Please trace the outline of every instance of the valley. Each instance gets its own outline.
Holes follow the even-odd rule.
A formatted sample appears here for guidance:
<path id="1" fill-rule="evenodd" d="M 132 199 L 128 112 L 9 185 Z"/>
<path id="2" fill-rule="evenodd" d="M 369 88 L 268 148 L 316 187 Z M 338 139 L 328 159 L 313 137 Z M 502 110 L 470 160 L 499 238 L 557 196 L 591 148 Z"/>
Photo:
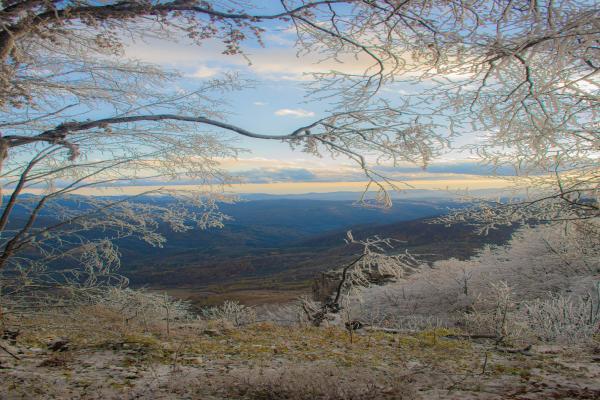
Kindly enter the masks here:
<path id="1" fill-rule="evenodd" d="M 275 198 L 270 196 L 266 199 L 251 200 L 221 207 L 222 211 L 233 218 L 222 229 L 194 230 L 182 233 L 162 232 L 168 239 L 163 248 L 154 248 L 133 240 L 124 240 L 118 243 L 122 256 L 122 273 L 129 278 L 132 286 L 165 292 L 176 297 L 189 300 L 196 306 L 220 304 L 225 300 L 236 300 L 249 305 L 286 302 L 304 294 L 309 294 L 314 277 L 321 272 L 337 268 L 354 255 L 357 249 L 344 243 L 346 231 L 351 229 L 356 237 L 363 238 L 375 235 L 393 238 L 399 242 L 393 251 L 408 251 L 426 262 L 453 257 L 463 259 L 470 257 L 485 244 L 503 244 L 510 236 L 512 229 L 493 230 L 486 237 L 475 234 L 472 227 L 465 225 L 446 226 L 432 223 L 431 219 L 463 204 L 444 199 L 398 200 L 391 209 L 370 209 L 356 206 L 352 201 Z"/>

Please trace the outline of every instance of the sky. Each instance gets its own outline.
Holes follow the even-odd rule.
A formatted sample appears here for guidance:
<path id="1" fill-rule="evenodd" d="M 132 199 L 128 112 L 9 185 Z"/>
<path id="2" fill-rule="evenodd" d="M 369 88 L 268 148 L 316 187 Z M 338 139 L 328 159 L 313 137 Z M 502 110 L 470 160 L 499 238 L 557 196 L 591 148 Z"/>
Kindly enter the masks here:
<path id="1" fill-rule="evenodd" d="M 321 62 L 314 56 L 299 56 L 294 46 L 294 34 L 278 21 L 268 26 L 263 36 L 265 47 L 249 40 L 244 47 L 245 57 L 222 55 L 223 45 L 209 40 L 199 47 L 183 39 L 177 41 L 157 39 L 129 42 L 125 56 L 179 71 L 184 75 L 181 84 L 191 88 L 206 80 L 216 78 L 228 72 L 238 73 L 240 77 L 252 81 L 252 86 L 223 96 L 228 103 L 230 114 L 227 121 L 258 133 L 269 134 L 286 134 L 323 116 L 332 110 L 334 99 L 328 102 L 308 99 L 305 84 L 310 82 L 310 72 L 324 72 L 334 69 L 361 73 L 367 65 L 364 60 L 344 60 L 343 64 L 333 61 Z M 222 160 L 226 170 L 241 178 L 246 185 L 235 190 L 253 192 L 263 190 L 268 193 L 290 193 L 335 190 L 358 191 L 365 181 L 364 175 L 351 161 L 344 159 L 317 158 L 298 151 L 292 151 L 286 143 L 240 138 L 236 144 L 248 150 L 235 160 Z M 492 171 L 476 162 L 475 156 L 453 149 L 436 160 L 424 171 L 417 166 L 406 164 L 397 168 L 383 167 L 379 169 L 393 180 L 405 182 L 414 187 L 466 189 L 476 187 L 505 187 L 505 181 L 490 177 Z M 396 86 L 383 88 L 382 93 L 389 98 L 401 96 L 411 89 Z M 456 147 L 476 141 L 477 137 L 462 137 L 455 143 Z M 502 169 L 496 172 L 500 175 L 511 175 L 512 170 Z M 179 184 L 189 183 L 182 180 Z"/>

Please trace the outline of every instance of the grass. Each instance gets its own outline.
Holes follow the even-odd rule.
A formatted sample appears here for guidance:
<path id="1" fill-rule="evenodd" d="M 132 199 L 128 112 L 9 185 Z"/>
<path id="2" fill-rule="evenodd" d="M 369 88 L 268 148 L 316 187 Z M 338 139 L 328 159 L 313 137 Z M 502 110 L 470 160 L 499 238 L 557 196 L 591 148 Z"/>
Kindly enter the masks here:
<path id="1" fill-rule="evenodd" d="M 496 352 L 493 347 L 465 340 L 447 339 L 446 335 L 460 333 L 449 329 L 432 329 L 410 334 L 395 334 L 378 331 L 356 332 L 351 339 L 348 331 L 339 327 L 284 326 L 263 322 L 237 328 L 222 321 L 199 321 L 172 324 L 170 334 L 166 333 L 165 326 L 158 322 L 146 327 L 136 324 L 124 325 L 118 313 L 109 310 L 81 309 L 74 317 L 60 314 L 18 322 L 31 324 L 31 328 L 18 338 L 20 345 L 42 347 L 48 338 L 65 337 L 70 341 L 70 350 L 65 353 L 48 353 L 35 360 L 32 373 L 19 377 L 22 387 L 7 379 L 6 390 L 41 393 L 57 380 L 63 383 L 55 390 L 87 390 L 91 393 L 101 389 L 116 398 L 135 389 L 150 399 L 149 387 L 159 392 L 181 390 L 193 398 L 268 400 L 309 398 L 329 400 L 356 399 L 416 399 L 430 395 L 434 398 L 462 398 L 460 393 L 484 393 L 491 390 L 501 391 L 504 396 L 511 390 L 534 390 L 541 381 L 560 394 L 564 389 L 555 387 L 554 381 L 583 382 L 580 386 L 589 385 L 589 372 L 568 364 L 581 362 L 582 350 L 570 349 L 559 354 L 536 354 L 529 356 Z M 97 361 L 105 357 L 111 365 L 120 367 L 124 372 L 108 372 L 112 367 L 77 370 L 79 364 L 95 357 Z M 146 381 L 124 374 L 131 369 L 137 370 Z M 589 389 L 590 396 L 600 395 L 600 390 Z"/>
<path id="2" fill-rule="evenodd" d="M 176 352 L 201 355 L 209 359 L 227 358 L 233 360 L 267 361 L 275 357 L 282 358 L 292 362 L 328 361 L 341 366 L 368 364 L 376 368 L 383 368 L 389 362 L 403 362 L 415 355 L 432 363 L 441 358 L 457 362 L 462 358 L 468 358 L 470 345 L 467 341 L 442 339 L 450 331 L 442 329 L 426 331 L 413 335 L 401 335 L 377 332 L 350 335 L 347 330 L 337 327 L 318 328 L 310 326 L 296 327 L 282 326 L 267 322 L 253 324 L 242 328 L 236 328 L 216 322 L 200 323 L 175 326 L 168 336 L 164 325 L 155 324 L 145 327 L 133 323 L 125 324 L 118 313 L 104 309 L 84 309 L 77 313 L 76 317 L 60 314 L 36 316 L 36 322 L 24 320 L 19 323 L 35 325 L 35 329 L 24 330 L 19 340 L 26 345 L 45 348 L 47 342 L 53 338 L 62 337 L 68 338 L 72 349 L 113 349 L 134 348 L 144 352 L 157 361 L 171 362 L 172 355 Z M 203 334 L 208 329 L 212 334 Z"/>

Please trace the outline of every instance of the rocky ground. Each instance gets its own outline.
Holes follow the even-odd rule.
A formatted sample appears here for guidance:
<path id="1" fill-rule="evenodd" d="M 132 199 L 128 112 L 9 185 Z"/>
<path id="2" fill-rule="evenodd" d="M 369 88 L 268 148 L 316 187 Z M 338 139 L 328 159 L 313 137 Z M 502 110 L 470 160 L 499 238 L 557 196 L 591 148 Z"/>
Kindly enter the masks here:
<path id="1" fill-rule="evenodd" d="M 169 333 L 138 333 L 107 335 L 73 333 L 54 338 L 49 330 L 44 336 L 19 335 L 15 340 L 0 341 L 5 350 L 0 350 L 0 399 L 132 399 L 141 398 L 164 399 L 565 399 L 600 399 L 600 348 L 593 344 L 581 347 L 535 345 L 527 349 L 507 344 L 498 346 L 489 340 L 468 340 L 447 336 L 454 333 L 442 329 L 406 334 L 371 331 L 350 333 L 341 328 L 283 327 L 264 322 L 240 328 L 217 326 L 182 325 L 170 327 Z"/>

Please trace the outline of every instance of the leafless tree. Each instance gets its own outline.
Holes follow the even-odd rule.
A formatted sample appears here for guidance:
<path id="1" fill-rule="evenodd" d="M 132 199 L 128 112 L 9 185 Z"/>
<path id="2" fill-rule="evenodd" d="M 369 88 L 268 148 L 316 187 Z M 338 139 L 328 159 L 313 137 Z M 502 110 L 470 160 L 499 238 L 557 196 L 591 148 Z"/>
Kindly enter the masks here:
<path id="1" fill-rule="evenodd" d="M 469 2 L 452 2 L 445 12 L 433 5 L 432 13 L 438 15 L 422 57 L 430 57 L 430 62 L 416 63 L 414 73 L 431 84 L 420 86 L 424 89 L 405 100 L 403 106 L 412 109 L 420 107 L 439 120 L 444 119 L 456 135 L 477 133 L 477 142 L 467 147 L 483 161 L 495 168 L 504 165 L 513 166 L 519 178 L 515 180 L 515 189 L 528 190 L 526 200 L 520 197 L 518 201 L 481 204 L 467 219 L 487 219 L 487 224 L 521 222 L 532 219 L 547 221 L 599 218 L 598 191 L 599 186 L 598 151 L 600 144 L 597 115 L 600 83 L 597 76 L 600 63 L 597 45 L 599 38 L 598 22 L 599 8 L 588 1 L 473 1 Z M 409 77 L 406 81 L 417 81 Z"/>
<path id="2" fill-rule="evenodd" d="M 224 218 L 215 207 L 218 201 L 226 200 L 221 188 L 233 179 L 220 168 L 218 159 L 237 156 L 239 149 L 231 145 L 232 136 L 239 135 L 260 140 L 280 140 L 311 154 L 345 155 L 355 161 L 384 196 L 379 199 L 385 204 L 390 203 L 385 189 L 396 187 L 368 165 L 368 154 L 395 161 L 420 159 L 425 164 L 442 142 L 427 126 L 398 120 L 399 112 L 383 104 L 352 109 L 347 108 L 287 133 L 259 133 L 226 123 L 221 93 L 245 87 L 246 82 L 233 75 L 203 83 L 190 90 L 175 89 L 178 73 L 124 58 L 123 36 L 140 37 L 150 34 L 172 39 L 184 35 L 198 44 L 210 39 L 221 40 L 228 55 L 242 52 L 241 44 L 249 34 L 261 39 L 261 25 L 270 20 L 291 21 L 319 31 L 320 9 L 329 10 L 337 1 L 306 2 L 292 7 L 283 3 L 280 13 L 255 14 L 234 2 L 177 1 L 171 2 L 134 1 L 99 3 L 80 1 L 61 2 L 4 1 L 0 13 L 1 158 L 2 187 L 12 188 L 0 216 L 0 270 L 4 276 L 3 293 L 12 293 L 25 287 L 37 289 L 66 282 L 89 286 L 112 280 L 119 261 L 113 239 L 134 236 L 158 246 L 165 240 L 157 230 L 163 223 L 178 231 L 199 227 L 220 226 Z M 194 194 L 164 189 L 153 190 L 143 194 L 170 194 L 177 200 L 168 206 L 150 202 L 138 202 L 131 198 L 77 197 L 83 189 L 147 180 L 174 180 L 185 177 L 202 183 Z M 312 52 L 312 43 L 298 46 Z M 31 190 L 38 190 L 39 196 L 24 195 Z M 328 35 L 343 40 L 342 32 Z M 52 263 L 65 266 L 48 270 Z"/>
<path id="3" fill-rule="evenodd" d="M 349 263 L 339 268 L 340 278 L 334 293 L 322 304 L 315 304 L 311 302 L 303 302 L 303 308 L 308 318 L 314 325 L 318 326 L 324 321 L 332 318 L 347 306 L 348 302 L 352 297 L 356 298 L 362 290 L 371 286 L 374 280 L 381 279 L 393 280 L 402 279 L 417 271 L 421 266 L 421 262 L 407 251 L 402 252 L 394 251 L 394 240 L 377 236 L 370 237 L 363 240 L 355 239 L 351 231 L 347 231 L 346 243 L 350 246 L 357 247 L 361 250 Z"/>
<path id="4" fill-rule="evenodd" d="M 10 277 L 31 276 L 27 271 L 43 272 L 49 260 L 66 257 L 87 264 L 84 282 L 97 282 L 97 273 L 107 274 L 118 262 L 110 239 L 134 235 L 157 245 L 163 240 L 156 228 L 163 222 L 178 230 L 220 225 L 224 217 L 216 209 L 221 186 L 232 180 L 219 166 L 218 159 L 239 154 L 230 140 L 235 134 L 259 140 L 278 140 L 312 154 L 350 157 L 364 171 L 370 184 L 379 188 L 381 202 L 389 204 L 388 190 L 397 186 L 372 166 L 381 163 L 417 162 L 425 167 L 454 136 L 476 133 L 484 140 L 471 148 L 492 165 L 516 164 L 519 173 L 532 174 L 532 185 L 547 192 L 531 202 L 540 211 L 557 208 L 554 218 L 595 218 L 598 214 L 598 65 L 598 9 L 592 2 L 567 0 L 452 1 L 334 0 L 282 0 L 274 12 L 257 12 L 253 4 L 235 0 L 122 1 L 118 2 L 4 0 L 0 12 L 0 156 L 2 187 L 12 187 L 1 216 L 0 272 L 10 270 Z M 225 54 L 243 54 L 243 42 L 252 36 L 261 42 L 261 33 L 270 20 L 285 23 L 296 29 L 298 51 L 319 54 L 321 58 L 340 61 L 340 69 L 315 74 L 308 84 L 313 97 L 330 98 L 336 111 L 287 133 L 254 132 L 226 122 L 220 92 L 242 88 L 247 84 L 233 75 L 203 83 L 192 90 L 175 89 L 178 73 L 124 58 L 124 37 L 141 38 L 151 35 L 174 39 L 184 37 L 198 44 L 208 40 L 221 41 Z M 183 176 L 205 183 L 201 192 L 178 196 L 180 216 L 172 207 L 136 203 L 130 199 L 83 199 L 71 196 L 84 188 L 151 179 L 176 179 Z M 359 73 L 345 71 L 342 66 L 352 59 L 364 67 Z M 89 230 L 110 232 L 108 239 L 89 240 Z M 23 222 L 11 217 L 17 207 L 29 207 Z M 67 195 L 80 207 L 61 206 Z M 58 221 L 49 223 L 42 217 L 45 209 Z M 24 196 L 24 191 L 40 189 L 42 196 Z M 194 212 L 183 205 L 191 199 L 198 207 Z"/>

